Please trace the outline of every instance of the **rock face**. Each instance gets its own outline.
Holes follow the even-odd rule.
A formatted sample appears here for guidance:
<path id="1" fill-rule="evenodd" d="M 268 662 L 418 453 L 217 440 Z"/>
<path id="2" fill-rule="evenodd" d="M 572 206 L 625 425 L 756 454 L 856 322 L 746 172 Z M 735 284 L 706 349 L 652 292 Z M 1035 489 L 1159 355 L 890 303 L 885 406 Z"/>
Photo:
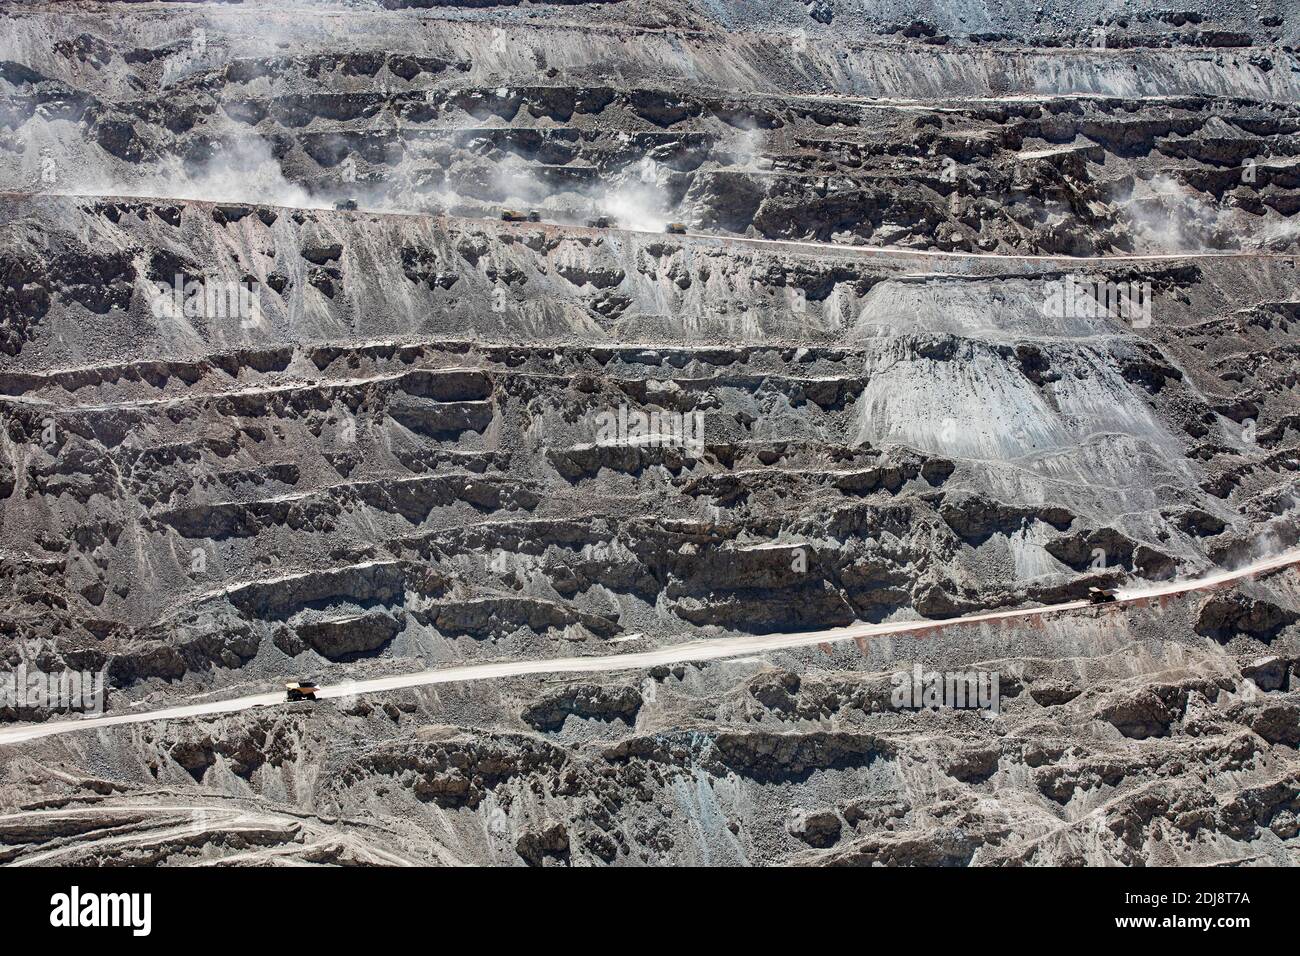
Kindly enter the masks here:
<path id="1" fill-rule="evenodd" d="M 842 824 L 834 810 L 827 809 L 809 812 L 797 812 L 791 823 L 790 832 L 810 846 L 824 849 L 832 846 L 841 838 Z"/>
<path id="2" fill-rule="evenodd" d="M 1284 629 L 1300 618 L 1294 611 L 1268 600 L 1256 598 L 1245 594 L 1235 593 L 1230 595 L 1212 597 L 1201 606 L 1197 621 L 1197 633 L 1225 640 L 1235 634 L 1247 634 L 1267 642 Z"/>
<path id="3" fill-rule="evenodd" d="M 545 697 L 528 707 L 521 715 L 523 720 L 538 730 L 547 731 L 559 730 L 571 714 L 583 718 L 607 720 L 618 719 L 633 725 L 643 701 L 636 689 L 628 687 L 608 688 L 592 685 L 578 685 L 567 688 L 560 694 Z"/>
<path id="4" fill-rule="evenodd" d="M 1047 2 L 1029 23 L 1020 4 L 923 4 L 903 19 L 844 2 L 582 4 L 579 29 L 571 5 L 340 1 L 318 19 L 255 0 L 164 10 L 133 3 L 15 5 L 0 40 L 0 680 L 12 672 L 104 673 L 110 711 L 269 691 L 306 674 L 325 686 L 437 667 L 662 651 L 698 642 L 1080 601 L 1091 586 L 1128 588 L 1242 564 L 1300 542 L 1300 166 L 1300 22 L 1295 11 L 1172 13 L 1147 1 L 1116 14 Z M 69 864 L 186 863 L 241 856 L 315 863 L 1010 865 L 1295 862 L 1299 806 L 1300 578 L 1289 568 L 1181 597 L 777 651 L 605 673 L 520 675 L 104 730 L 92 754 L 75 734 L 0 748 L 0 808 L 64 808 L 0 824 L 0 863 L 52 851 Z M 914 664 L 944 686 L 997 675 L 997 705 L 980 709 L 895 699 Z M 29 698 L 0 701 L 3 725 L 59 718 L 67 708 Z M 159 787 L 185 791 L 199 819 L 142 811 Z"/>

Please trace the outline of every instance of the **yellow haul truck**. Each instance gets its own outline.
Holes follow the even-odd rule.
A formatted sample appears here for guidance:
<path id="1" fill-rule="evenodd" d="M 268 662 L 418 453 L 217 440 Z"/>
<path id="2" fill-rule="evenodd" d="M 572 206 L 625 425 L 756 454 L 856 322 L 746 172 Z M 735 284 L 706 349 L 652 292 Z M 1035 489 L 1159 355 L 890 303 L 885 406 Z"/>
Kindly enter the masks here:
<path id="1" fill-rule="evenodd" d="M 317 700 L 316 694 L 320 687 L 313 681 L 302 678 L 302 680 L 287 682 L 285 685 L 288 701 Z"/>

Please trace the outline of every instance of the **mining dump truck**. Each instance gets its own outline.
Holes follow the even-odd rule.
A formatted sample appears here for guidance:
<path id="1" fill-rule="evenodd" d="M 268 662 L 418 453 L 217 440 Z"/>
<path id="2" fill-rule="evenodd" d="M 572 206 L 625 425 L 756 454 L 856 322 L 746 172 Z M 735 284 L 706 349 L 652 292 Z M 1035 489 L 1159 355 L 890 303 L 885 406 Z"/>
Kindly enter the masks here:
<path id="1" fill-rule="evenodd" d="M 510 209 L 504 209 L 500 212 L 502 221 L 511 222 L 540 222 L 540 214 L 535 210 L 530 210 L 526 212 Z"/>
<path id="2" fill-rule="evenodd" d="M 355 211 L 358 207 L 356 201 L 352 199 L 347 199 L 345 200 L 339 200 L 334 203 L 335 210 L 344 211 Z"/>
<path id="3" fill-rule="evenodd" d="M 666 225 L 666 232 L 672 234 L 685 234 L 686 230 L 685 224 L 678 222 L 671 222 Z"/>
<path id="4" fill-rule="evenodd" d="M 612 228 L 616 226 L 616 222 L 613 218 L 603 215 L 597 215 L 586 220 L 586 226 L 593 228 Z"/>
<path id="5" fill-rule="evenodd" d="M 1116 602 L 1116 590 L 1113 588 L 1102 588 L 1094 586 L 1090 586 L 1088 590 L 1088 599 L 1090 603 L 1096 605 L 1111 603 Z"/>
<path id="6" fill-rule="evenodd" d="M 288 701 L 317 700 L 316 694 L 319 689 L 314 681 L 304 679 L 296 681 L 287 682 L 285 685 Z"/>

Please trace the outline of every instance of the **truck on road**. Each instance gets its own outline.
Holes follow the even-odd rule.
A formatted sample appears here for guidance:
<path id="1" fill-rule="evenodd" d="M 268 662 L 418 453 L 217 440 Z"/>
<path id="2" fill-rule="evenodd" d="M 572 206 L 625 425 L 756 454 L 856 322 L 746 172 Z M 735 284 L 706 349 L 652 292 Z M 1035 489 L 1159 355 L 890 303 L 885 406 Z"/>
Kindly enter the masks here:
<path id="1" fill-rule="evenodd" d="M 288 701 L 292 702 L 304 700 L 317 700 L 316 694 L 319 689 L 318 685 L 313 681 L 308 679 L 302 679 L 285 683 Z"/>
<path id="2" fill-rule="evenodd" d="M 1103 604 L 1112 603 L 1116 601 L 1116 589 L 1112 588 L 1103 588 L 1091 585 L 1088 589 L 1088 599 L 1090 604 L 1098 605 Z"/>

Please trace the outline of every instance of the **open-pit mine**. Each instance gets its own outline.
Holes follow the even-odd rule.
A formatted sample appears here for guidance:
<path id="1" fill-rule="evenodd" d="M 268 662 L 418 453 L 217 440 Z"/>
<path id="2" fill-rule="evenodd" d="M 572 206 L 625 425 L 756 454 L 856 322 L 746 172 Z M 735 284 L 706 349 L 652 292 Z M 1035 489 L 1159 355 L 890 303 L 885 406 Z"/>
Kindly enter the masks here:
<path id="1" fill-rule="evenodd" d="M 349 0 L 180 3 L 2 1 L 0 25 L 0 865 L 43 865 L 1296 865 L 1300 856 L 1300 8 L 1296 1 L 912 0 Z"/>

